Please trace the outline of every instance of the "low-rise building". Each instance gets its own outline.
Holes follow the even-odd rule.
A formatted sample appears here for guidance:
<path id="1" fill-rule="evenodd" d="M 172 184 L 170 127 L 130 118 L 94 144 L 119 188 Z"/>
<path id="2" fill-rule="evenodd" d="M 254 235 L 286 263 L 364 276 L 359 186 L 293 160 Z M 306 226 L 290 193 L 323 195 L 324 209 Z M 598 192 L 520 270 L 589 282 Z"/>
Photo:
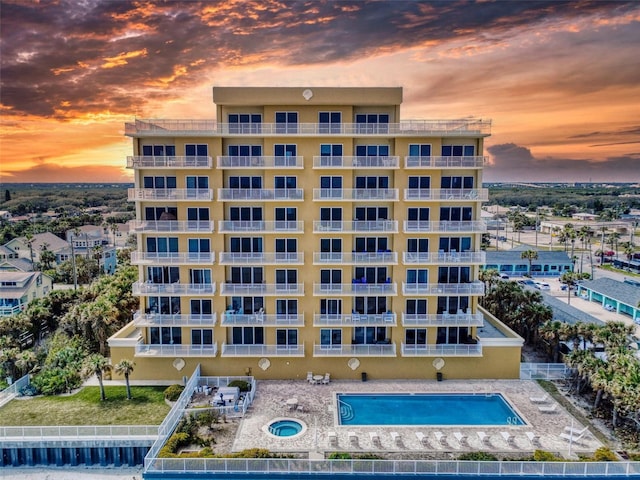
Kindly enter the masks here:
<path id="1" fill-rule="evenodd" d="M 483 269 L 494 269 L 503 274 L 511 276 L 521 276 L 529 273 L 529 261 L 521 257 L 522 253 L 526 248 L 520 248 L 504 251 L 486 251 L 486 263 Z M 573 263 L 568 254 L 562 251 L 547 251 L 537 250 L 538 258 L 531 261 L 531 276 L 558 276 L 565 272 L 573 270 Z"/>
<path id="2" fill-rule="evenodd" d="M 0 316 L 7 316 L 15 314 L 25 309 L 27 304 L 32 300 L 43 297 L 51 291 L 53 283 L 51 278 L 40 272 L 0 271 Z"/>

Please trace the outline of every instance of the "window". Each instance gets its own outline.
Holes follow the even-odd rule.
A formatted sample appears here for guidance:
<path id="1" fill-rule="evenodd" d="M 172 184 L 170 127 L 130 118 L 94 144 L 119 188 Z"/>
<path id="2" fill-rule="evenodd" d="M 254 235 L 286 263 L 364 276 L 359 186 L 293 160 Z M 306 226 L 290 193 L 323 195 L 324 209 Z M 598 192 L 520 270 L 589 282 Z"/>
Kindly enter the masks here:
<path id="1" fill-rule="evenodd" d="M 425 238 L 407 238 L 407 252 L 415 253 L 420 252 L 425 253 L 429 251 L 429 240 Z"/>
<path id="2" fill-rule="evenodd" d="M 209 209 L 208 207 L 196 208 L 191 207 L 187 209 L 187 219 L 190 221 L 210 221 Z"/>
<path id="3" fill-rule="evenodd" d="M 446 189 L 472 189 L 474 184 L 474 176 L 443 176 L 441 179 L 441 188 Z"/>
<path id="4" fill-rule="evenodd" d="M 275 112 L 276 133 L 297 133 L 298 129 L 298 112 Z"/>
<path id="5" fill-rule="evenodd" d="M 190 269 L 189 271 L 190 279 L 190 283 L 200 285 L 207 285 L 211 284 L 211 269 Z"/>
<path id="6" fill-rule="evenodd" d="M 231 283 L 236 284 L 262 284 L 264 279 L 263 274 L 263 267 L 231 267 Z"/>
<path id="7" fill-rule="evenodd" d="M 157 221 L 162 220 L 177 220 L 177 207 L 145 207 L 145 220 L 153 220 Z"/>
<path id="8" fill-rule="evenodd" d="M 197 156 L 199 157 L 208 156 L 208 144 L 185 144 L 185 156 Z"/>
<path id="9" fill-rule="evenodd" d="M 356 221 L 367 221 L 386 220 L 389 218 L 388 213 L 389 210 L 388 207 L 356 207 L 355 210 L 355 217 L 354 217 Z"/>
<path id="10" fill-rule="evenodd" d="M 232 343 L 235 345 L 260 345 L 264 344 L 264 331 L 263 327 L 232 327 Z"/>
<path id="11" fill-rule="evenodd" d="M 228 184 L 229 188 L 234 189 L 262 189 L 262 177 L 256 176 L 230 176 L 228 179 Z"/>
<path id="12" fill-rule="evenodd" d="M 321 238 L 320 241 L 320 253 L 338 253 L 342 252 L 342 239 L 338 238 Z"/>
<path id="13" fill-rule="evenodd" d="M 428 284 L 428 269 L 406 269 L 406 282 L 409 284 Z"/>
<path id="14" fill-rule="evenodd" d="M 470 302 L 468 296 L 442 296 L 438 298 L 437 311 L 438 315 L 446 312 L 451 314 L 460 313 L 466 313 L 469 307 Z"/>
<path id="15" fill-rule="evenodd" d="M 263 218 L 262 211 L 262 207 L 231 207 L 229 211 L 230 211 L 230 220 L 235 221 L 261 221 Z"/>
<path id="16" fill-rule="evenodd" d="M 228 145 L 228 156 L 254 157 L 262 156 L 262 146 L 258 145 Z"/>
<path id="17" fill-rule="evenodd" d="M 293 238 L 279 238 L 275 240 L 275 249 L 276 253 L 293 253 L 297 252 L 297 239 Z M 278 257 L 276 254 L 276 258 Z"/>
<path id="18" fill-rule="evenodd" d="M 263 239 L 260 237 L 230 237 L 230 251 L 232 252 L 255 253 L 259 253 L 263 251 Z"/>
<path id="19" fill-rule="evenodd" d="M 356 157 L 384 157 L 389 156 L 389 145 L 356 145 Z"/>
<path id="20" fill-rule="evenodd" d="M 213 345 L 213 329 L 193 329 L 191 332 L 191 345 Z"/>
<path id="21" fill-rule="evenodd" d="M 320 217 L 321 221 L 342 221 L 342 207 L 334 207 L 330 208 L 324 207 L 320 209 Z"/>
<path id="22" fill-rule="evenodd" d="M 384 237 L 355 237 L 355 252 L 385 252 L 389 250 L 388 243 L 388 239 Z"/>
<path id="23" fill-rule="evenodd" d="M 321 176 L 320 178 L 321 198 L 342 198 L 342 180 L 343 180 L 341 176 Z"/>
<path id="24" fill-rule="evenodd" d="M 229 131 L 231 133 L 261 133 L 262 114 L 242 114 L 232 113 L 228 115 Z"/>
<path id="25" fill-rule="evenodd" d="M 289 207 L 285 208 L 281 207 L 274 208 L 274 215 L 276 222 L 281 221 L 279 222 L 286 221 L 297 221 L 297 209 L 294 207 Z"/>
<path id="26" fill-rule="evenodd" d="M 340 133 L 341 117 L 341 112 L 319 112 L 318 116 L 319 130 L 320 133 Z"/>
<path id="27" fill-rule="evenodd" d="M 297 188 L 297 178 L 294 176 L 274 176 L 274 187 L 277 189 L 293 189 Z"/>
<path id="28" fill-rule="evenodd" d="M 362 189 L 389 189 L 389 178 L 385 176 L 386 177 L 366 176 L 368 177 L 360 176 L 355 177 L 355 188 Z"/>
<path id="29" fill-rule="evenodd" d="M 408 189 L 430 189 L 430 176 L 408 176 Z"/>
<path id="30" fill-rule="evenodd" d="M 298 345 L 298 333 L 297 329 L 276 329 L 276 344 L 279 346 L 293 346 Z"/>
<path id="31" fill-rule="evenodd" d="M 174 252 L 178 252 L 178 237 L 146 237 L 146 251 L 150 253 L 159 253 Z"/>
<path id="32" fill-rule="evenodd" d="M 386 297 L 355 297 L 354 302 L 354 313 L 365 314 L 380 314 L 388 312 L 387 301 Z"/>
<path id="33" fill-rule="evenodd" d="M 211 252 L 210 247 L 210 239 L 206 238 L 198 238 L 194 239 L 188 239 L 188 249 L 189 253 L 207 253 Z"/>
<path id="34" fill-rule="evenodd" d="M 275 159 L 274 161 L 276 166 L 295 166 L 295 158 L 297 154 L 297 146 L 294 144 L 274 144 L 274 153 Z"/>
<path id="35" fill-rule="evenodd" d="M 264 311 L 264 297 L 232 297 L 232 310 L 237 313 L 246 314 L 251 314 L 259 312 L 261 309 Z"/>
<path id="36" fill-rule="evenodd" d="M 341 341 L 341 333 L 342 333 L 340 329 L 320 329 L 320 340 L 321 346 L 327 347 L 336 346 L 341 346 L 342 342 Z"/>
<path id="37" fill-rule="evenodd" d="M 407 209 L 407 219 L 410 221 L 429 221 L 429 208 L 422 208 L 412 207 Z"/>
<path id="38" fill-rule="evenodd" d="M 443 252 L 463 252 L 471 250 L 471 237 L 441 237 L 439 240 L 439 250 Z"/>
<path id="39" fill-rule="evenodd" d="M 440 221 L 472 221 L 472 207 L 440 207 Z"/>
<path id="40" fill-rule="evenodd" d="M 209 178 L 206 176 L 186 176 L 186 189 L 209 189 L 209 181 L 208 183 Z"/>
<path id="41" fill-rule="evenodd" d="M 297 269 L 276 269 L 275 274 L 276 284 L 283 285 L 295 285 L 297 282 Z"/>
<path id="42" fill-rule="evenodd" d="M 298 299 L 276 299 L 276 315 L 297 315 L 298 311 Z"/>
<path id="43" fill-rule="evenodd" d="M 212 301 L 209 299 L 191 299 L 190 301 L 191 315 L 201 317 L 210 317 L 212 314 Z"/>
<path id="44" fill-rule="evenodd" d="M 355 327 L 354 330 L 353 344 L 372 344 L 383 343 L 387 338 L 386 327 Z"/>
<path id="45" fill-rule="evenodd" d="M 342 271 L 339 269 L 321 269 L 320 274 L 321 284 L 326 285 L 340 285 L 342 282 Z"/>
<path id="46" fill-rule="evenodd" d="M 359 280 L 361 284 L 362 283 L 387 283 L 387 267 L 355 267 L 355 280 Z"/>
<path id="47" fill-rule="evenodd" d="M 181 310 L 181 302 L 180 297 L 148 297 L 148 305 L 149 307 L 146 313 L 164 314 L 179 314 Z"/>
<path id="48" fill-rule="evenodd" d="M 167 176 L 169 177 L 161 176 L 144 176 L 143 179 L 143 188 L 168 189 L 174 189 L 177 187 L 176 178 L 175 176 Z"/>
<path id="49" fill-rule="evenodd" d="M 427 299 L 406 299 L 406 308 L 405 313 L 412 315 L 427 315 Z"/>
<path id="50" fill-rule="evenodd" d="M 337 157 L 341 158 L 343 154 L 343 144 L 320 144 L 320 154 L 323 160 L 325 159 L 329 160 L 333 157 Z M 320 165 L 333 165 L 329 162 L 324 163 L 324 162 Z"/>
<path id="51" fill-rule="evenodd" d="M 462 283 L 470 283 L 471 280 L 470 275 L 470 267 L 438 267 L 438 283 L 445 283 L 449 284 Z"/>
<path id="52" fill-rule="evenodd" d="M 321 299 L 320 304 L 320 313 L 324 315 L 340 315 L 342 312 L 342 299 Z"/>
<path id="53" fill-rule="evenodd" d="M 441 148 L 441 156 L 474 156 L 475 149 L 473 145 L 443 145 Z"/>
<path id="54" fill-rule="evenodd" d="M 437 332 L 436 344 L 459 344 L 467 342 L 469 335 L 468 327 L 438 327 Z"/>
<path id="55" fill-rule="evenodd" d="M 389 114 L 355 114 L 355 122 L 357 125 L 357 132 L 364 134 L 384 133 L 388 132 Z"/>
<path id="56" fill-rule="evenodd" d="M 163 345 L 180 344 L 182 343 L 181 334 L 181 327 L 149 327 L 150 339 L 150 344 L 159 345 L 157 344 Z"/>
<path id="57" fill-rule="evenodd" d="M 405 329 L 405 344 L 412 346 L 426 346 L 427 342 L 427 333 L 426 329 L 420 328 L 416 329 Z"/>
<path id="58" fill-rule="evenodd" d="M 408 155 L 414 157 L 427 157 L 431 156 L 431 144 L 409 144 Z"/>
<path id="59" fill-rule="evenodd" d="M 142 156 L 176 156 L 175 145 L 142 145 Z"/>

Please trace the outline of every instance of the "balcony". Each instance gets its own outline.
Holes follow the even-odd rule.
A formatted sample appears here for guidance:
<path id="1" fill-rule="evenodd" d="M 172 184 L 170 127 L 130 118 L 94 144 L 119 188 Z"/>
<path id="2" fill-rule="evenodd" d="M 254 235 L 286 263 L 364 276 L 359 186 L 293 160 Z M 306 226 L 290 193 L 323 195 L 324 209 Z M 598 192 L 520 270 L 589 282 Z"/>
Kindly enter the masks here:
<path id="1" fill-rule="evenodd" d="M 266 314 L 262 313 L 244 314 L 227 311 L 222 314 L 221 326 L 229 327 L 238 326 L 262 326 L 285 327 L 291 327 L 295 326 L 300 327 L 304 327 L 304 314 Z"/>
<path id="2" fill-rule="evenodd" d="M 4 306 L 0 307 L 0 317 L 3 316 L 9 316 L 14 315 L 20 312 L 25 308 L 26 308 L 26 305 L 17 305 L 15 306 Z"/>
<path id="3" fill-rule="evenodd" d="M 132 220 L 128 222 L 131 233 L 213 233 L 214 229 L 214 221 L 162 221 L 140 220 Z"/>
<path id="4" fill-rule="evenodd" d="M 313 200 L 316 201 L 399 201 L 399 189 L 394 188 L 384 189 L 376 189 L 372 188 L 356 189 L 345 188 L 341 189 L 337 188 L 313 188 Z"/>
<path id="5" fill-rule="evenodd" d="M 474 252 L 468 251 L 466 252 L 403 252 L 403 264 L 408 265 L 453 264 L 455 263 L 472 264 L 479 264 L 484 265 L 486 262 L 486 252 Z"/>
<path id="6" fill-rule="evenodd" d="M 133 188 L 128 188 L 128 201 L 184 201 L 209 201 L 213 200 L 213 189 L 187 189 L 177 188 L 173 189 Z"/>
<path id="7" fill-rule="evenodd" d="M 212 158 L 209 156 L 127 156 L 127 168 L 139 169 L 142 168 L 156 168 L 160 169 L 164 168 L 175 169 L 173 168 L 196 169 L 208 169 L 212 167 Z"/>
<path id="8" fill-rule="evenodd" d="M 287 189 L 283 188 L 273 189 L 250 189 L 222 188 L 218 190 L 218 201 L 225 201 L 304 201 L 303 189 Z"/>
<path id="9" fill-rule="evenodd" d="M 316 169 L 379 169 L 399 169 L 399 157 L 395 156 L 313 156 L 313 168 Z"/>
<path id="10" fill-rule="evenodd" d="M 304 252 L 253 252 L 249 253 L 243 252 L 220 252 L 220 265 L 270 265 L 287 264 L 291 265 L 298 264 L 304 264 Z"/>
<path id="11" fill-rule="evenodd" d="M 397 265 L 397 252 L 314 252 L 313 263 L 323 265 Z"/>
<path id="12" fill-rule="evenodd" d="M 217 169 L 302 169 L 304 168 L 304 156 L 217 156 Z"/>
<path id="13" fill-rule="evenodd" d="M 200 326 L 211 327 L 215 326 L 217 319 L 217 313 L 207 314 L 169 314 L 147 313 L 142 313 L 139 311 L 134 314 L 133 320 L 135 325 L 140 327 L 161 326 Z"/>
<path id="14" fill-rule="evenodd" d="M 157 252 L 140 252 L 136 251 L 131 253 L 131 264 L 136 265 L 192 265 L 205 264 L 212 265 L 215 261 L 215 254 L 212 252 Z"/>
<path id="15" fill-rule="evenodd" d="M 468 313 L 444 314 L 410 314 L 402 313 L 402 326 L 407 327 L 434 326 L 456 326 L 479 327 L 484 326 L 484 316 L 478 313 L 474 314 Z"/>
<path id="16" fill-rule="evenodd" d="M 290 284 L 279 284 L 249 283 L 244 284 L 227 282 L 221 284 L 221 288 L 220 295 L 225 296 L 242 296 L 249 295 L 272 296 L 277 296 L 281 295 L 286 296 L 304 296 L 304 283 Z"/>
<path id="17" fill-rule="evenodd" d="M 436 169 L 453 168 L 482 168 L 489 158 L 485 156 L 407 156 L 404 158 L 405 162 L 405 169 L 425 169 L 432 168 Z"/>
<path id="18" fill-rule="evenodd" d="M 482 348 L 480 344 L 449 344 L 427 345 L 410 345 L 402 344 L 401 348 L 403 357 L 482 357 Z"/>
<path id="19" fill-rule="evenodd" d="M 473 118 L 464 119 L 436 120 L 409 120 L 396 123 L 365 124 L 359 123 L 345 123 L 337 124 L 315 123 L 282 124 L 274 123 L 221 123 L 214 120 L 166 119 L 141 119 L 125 123 L 125 135 L 132 137 L 158 137 L 175 136 L 198 137 L 223 136 L 275 136 L 290 135 L 307 136 L 311 135 L 362 136 L 398 136 L 417 137 L 432 136 L 459 137 L 476 136 L 485 137 L 491 134 L 491 121 Z"/>
<path id="20" fill-rule="evenodd" d="M 279 233 L 300 234 L 304 233 L 304 221 L 287 221 L 283 220 L 269 221 L 221 220 L 218 225 L 219 233 L 243 233 L 248 234 Z"/>
<path id="21" fill-rule="evenodd" d="M 394 220 L 389 220 L 379 219 L 381 220 L 363 221 L 328 221 L 322 220 L 313 222 L 314 233 L 365 233 L 369 232 L 382 233 L 398 233 L 398 221 Z"/>
<path id="22" fill-rule="evenodd" d="M 332 326 L 341 327 L 364 326 L 389 326 L 393 327 L 397 325 L 397 318 L 395 313 L 371 314 L 364 314 L 353 313 L 349 314 L 314 314 L 314 318 L 313 327 L 325 327 Z"/>
<path id="23" fill-rule="evenodd" d="M 350 357 L 354 356 L 359 357 L 396 357 L 396 346 L 393 342 L 388 344 L 382 344 L 334 345 L 326 345 L 314 344 L 314 348 L 313 357 Z"/>
<path id="24" fill-rule="evenodd" d="M 475 281 L 477 282 L 463 283 L 402 283 L 402 287 L 403 295 L 484 295 L 484 282 Z"/>
<path id="25" fill-rule="evenodd" d="M 488 201 L 488 189 L 481 188 L 481 189 L 411 189 L 404 189 L 404 200 L 407 201 L 463 201 Z"/>
<path id="26" fill-rule="evenodd" d="M 217 354 L 217 344 L 207 345 L 179 345 L 157 344 L 144 344 L 140 343 L 135 346 L 135 357 L 215 357 Z"/>
<path id="27" fill-rule="evenodd" d="M 260 345 L 256 344 L 247 345 L 243 344 L 230 344 L 222 343 L 221 357 L 304 357 L 304 345 L 268 345 L 264 344 Z"/>
<path id="28" fill-rule="evenodd" d="M 174 283 L 168 284 L 141 282 L 135 282 L 133 285 L 133 295 L 137 296 L 141 296 L 161 294 L 169 294 L 181 296 L 191 295 L 194 296 L 200 296 L 204 295 L 208 296 L 213 295 L 216 291 L 216 283 L 204 284 Z"/>
<path id="29" fill-rule="evenodd" d="M 359 283 L 337 284 L 332 284 L 314 283 L 314 296 L 358 296 L 381 295 L 397 295 L 397 283 L 366 284 Z"/>
<path id="30" fill-rule="evenodd" d="M 482 233 L 486 231 L 487 227 L 485 221 L 419 221 L 409 220 L 403 222 L 403 232 L 408 233 Z"/>

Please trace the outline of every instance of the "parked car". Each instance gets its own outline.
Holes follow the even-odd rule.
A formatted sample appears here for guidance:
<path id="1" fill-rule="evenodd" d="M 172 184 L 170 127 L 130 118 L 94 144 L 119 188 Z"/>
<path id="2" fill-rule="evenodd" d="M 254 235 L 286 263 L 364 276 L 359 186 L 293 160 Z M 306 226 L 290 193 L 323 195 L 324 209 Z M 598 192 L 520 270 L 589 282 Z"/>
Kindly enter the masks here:
<path id="1" fill-rule="evenodd" d="M 537 282 L 534 282 L 535 288 L 537 288 L 541 290 L 549 291 L 550 290 L 550 286 L 548 283 L 539 281 L 535 281 Z"/>
<path id="2" fill-rule="evenodd" d="M 518 280 L 517 283 L 523 286 L 534 287 L 536 286 L 535 282 L 533 280 L 527 279 L 520 279 L 522 280 Z"/>
<path id="3" fill-rule="evenodd" d="M 504 280 L 508 280 L 510 278 L 509 275 L 508 275 L 504 273 L 500 273 L 500 278 Z"/>

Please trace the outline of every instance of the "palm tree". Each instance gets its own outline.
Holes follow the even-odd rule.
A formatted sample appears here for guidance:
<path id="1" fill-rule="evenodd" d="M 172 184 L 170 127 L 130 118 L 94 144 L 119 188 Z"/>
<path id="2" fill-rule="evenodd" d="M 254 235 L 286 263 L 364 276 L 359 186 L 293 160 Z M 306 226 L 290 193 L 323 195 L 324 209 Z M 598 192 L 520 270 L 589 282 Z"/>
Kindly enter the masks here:
<path id="1" fill-rule="evenodd" d="M 92 354 L 84 360 L 84 374 L 91 375 L 95 374 L 98 380 L 100 388 L 101 401 L 106 401 L 106 396 L 103 383 L 103 374 L 110 371 L 112 367 L 111 366 L 108 359 L 99 354 Z"/>
<path id="2" fill-rule="evenodd" d="M 526 250 L 521 253 L 521 259 L 527 259 L 529 263 L 528 276 L 531 276 L 532 261 L 538 259 L 538 252 L 534 250 Z"/>
<path id="3" fill-rule="evenodd" d="M 559 280 L 563 284 L 567 285 L 567 292 L 568 298 L 567 296 L 568 303 L 570 306 L 571 292 L 575 287 L 578 283 L 578 281 L 589 277 L 589 274 L 580 273 L 568 271 L 562 274 Z"/>
<path id="4" fill-rule="evenodd" d="M 49 249 L 49 244 L 45 242 L 41 245 L 40 250 L 41 250 L 40 255 L 40 262 L 42 270 L 47 270 L 51 269 L 51 264 L 55 262 L 56 258 L 54 253 Z"/>
<path id="5" fill-rule="evenodd" d="M 132 398 L 130 388 L 129 376 L 133 371 L 136 363 L 128 359 L 123 359 L 115 365 L 114 369 L 117 374 L 124 375 L 126 384 L 127 398 L 129 400 Z"/>
<path id="6" fill-rule="evenodd" d="M 613 232 L 608 235 L 607 240 L 611 248 L 615 253 L 617 259 L 618 241 L 620 238 L 620 234 L 617 232 Z"/>
<path id="7" fill-rule="evenodd" d="M 543 324 L 540 328 L 540 333 L 544 338 L 550 342 L 552 353 L 552 358 L 554 363 L 559 363 L 560 346 L 560 342 L 564 324 L 561 322 L 556 320 L 554 321 L 549 321 Z"/>
<path id="8" fill-rule="evenodd" d="M 553 226 L 550 233 L 550 245 L 549 250 L 553 250 L 553 240 L 554 236 L 558 236 L 560 232 L 560 228 L 557 226 Z"/>

